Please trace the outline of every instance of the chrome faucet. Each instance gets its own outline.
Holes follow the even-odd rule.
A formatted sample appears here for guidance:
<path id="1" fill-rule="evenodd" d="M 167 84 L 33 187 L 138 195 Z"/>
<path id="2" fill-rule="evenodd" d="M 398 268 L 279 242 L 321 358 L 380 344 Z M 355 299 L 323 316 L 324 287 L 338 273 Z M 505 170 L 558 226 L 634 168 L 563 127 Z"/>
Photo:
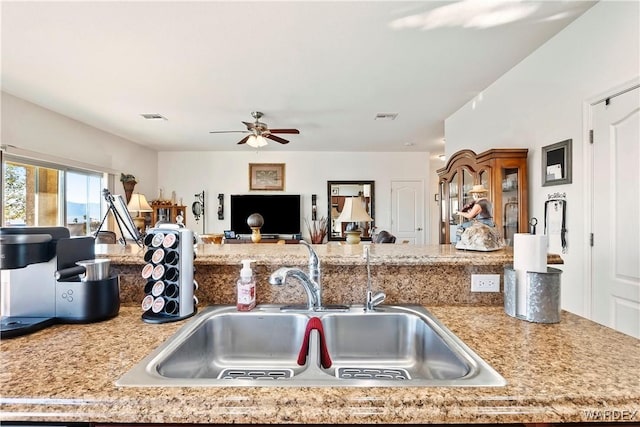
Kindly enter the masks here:
<path id="1" fill-rule="evenodd" d="M 364 253 L 363 255 L 366 261 L 367 273 L 367 290 L 366 295 L 365 306 L 364 310 L 367 312 L 375 310 L 375 307 L 383 302 L 387 295 L 383 292 L 378 292 L 374 294 L 372 291 L 372 285 L 370 263 L 370 250 L 369 246 L 363 246 Z"/>
<path id="2" fill-rule="evenodd" d="M 306 246 L 309 251 L 309 270 L 308 274 L 298 268 L 290 267 L 283 267 L 278 269 L 269 276 L 269 283 L 273 285 L 284 285 L 288 276 L 296 278 L 303 286 L 307 295 L 307 310 L 319 311 L 323 309 L 322 302 L 321 273 L 319 257 L 310 244 L 302 240 L 299 242 Z"/>

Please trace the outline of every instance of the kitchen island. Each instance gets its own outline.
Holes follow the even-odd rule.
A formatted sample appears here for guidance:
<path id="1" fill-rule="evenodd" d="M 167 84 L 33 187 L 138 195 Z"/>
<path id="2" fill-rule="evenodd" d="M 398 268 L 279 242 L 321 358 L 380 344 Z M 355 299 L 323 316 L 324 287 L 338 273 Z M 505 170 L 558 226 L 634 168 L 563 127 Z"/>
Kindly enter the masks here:
<path id="1" fill-rule="evenodd" d="M 623 421 L 640 422 L 640 341 L 564 311 L 559 324 L 534 324 L 507 316 L 500 306 L 438 306 L 428 307 L 445 325 L 499 372 L 508 381 L 505 387 L 367 388 L 363 387 L 311 388 L 222 387 L 204 388 L 171 387 L 155 388 L 116 387 L 115 381 L 176 331 L 184 322 L 157 325 L 141 322 L 139 308 L 124 305 L 117 317 L 107 321 L 84 325 L 57 325 L 30 335 L 4 340 L 0 348 L 0 421 L 126 423 L 329 423 L 509 423 Z"/>

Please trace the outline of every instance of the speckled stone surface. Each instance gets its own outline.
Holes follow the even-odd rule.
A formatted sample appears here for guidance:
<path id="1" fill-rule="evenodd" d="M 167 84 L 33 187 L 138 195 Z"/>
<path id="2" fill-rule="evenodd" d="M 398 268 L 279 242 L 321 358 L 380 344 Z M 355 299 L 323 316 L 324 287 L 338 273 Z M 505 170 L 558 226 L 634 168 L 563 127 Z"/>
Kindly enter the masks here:
<path id="1" fill-rule="evenodd" d="M 370 246 L 370 258 L 372 264 L 391 265 L 419 265 L 430 264 L 434 265 L 461 264 L 469 265 L 504 264 L 513 263 L 513 248 L 505 248 L 497 251 L 485 252 L 459 250 L 450 245 L 374 244 Z M 276 266 L 292 264 L 306 265 L 309 251 L 302 245 L 290 244 L 283 245 L 273 244 L 248 244 L 198 244 L 195 264 L 225 264 L 239 266 L 242 259 L 253 259 L 259 264 Z M 328 244 L 312 245 L 323 263 L 335 265 L 364 265 L 363 254 L 364 244 L 348 245 L 333 242 Z M 134 245 L 96 245 L 96 254 L 107 256 L 118 264 L 140 264 L 145 250 Z M 561 256 L 551 253 L 548 257 L 549 264 L 562 264 Z"/>
<path id="2" fill-rule="evenodd" d="M 107 321 L 84 325 L 57 325 L 30 335 L 4 340 L 0 344 L 0 420 L 147 423 L 485 423 L 512 422 L 569 422 L 588 421 L 588 411 L 614 411 L 640 419 L 640 359 L 640 341 L 564 311 L 560 323 L 548 325 L 530 323 L 507 316 L 501 307 L 437 306 L 428 308 L 452 331 L 499 372 L 509 383 L 504 387 L 453 388 L 441 387 L 417 388 L 269 388 L 253 387 L 231 388 L 144 388 L 116 387 L 113 382 L 175 332 L 185 322 L 157 325 L 141 322 L 139 307 L 124 306 L 117 317 Z"/>
<path id="3" fill-rule="evenodd" d="M 377 291 L 384 291 L 387 296 L 386 302 L 394 304 L 413 303 L 428 305 L 442 304 L 453 305 L 503 305 L 503 293 L 471 293 L 470 288 L 470 274 L 503 274 L 505 265 L 512 263 L 513 256 L 511 248 L 492 252 L 477 252 L 456 250 L 452 245 L 439 245 L 427 246 L 379 244 L 371 246 L 370 254 L 373 288 Z M 195 278 L 200 286 L 195 294 L 202 305 L 235 303 L 235 282 L 238 278 L 241 259 L 255 259 L 254 271 L 257 279 L 257 303 L 304 303 L 305 295 L 301 286 L 289 283 L 281 288 L 268 284 L 268 275 L 281 266 L 294 266 L 307 270 L 308 252 L 302 245 L 254 244 L 207 244 L 198 246 L 195 262 Z M 367 276 L 363 252 L 364 245 L 342 245 L 334 243 L 322 245 L 313 245 L 320 259 L 322 268 L 323 299 L 326 304 L 363 303 L 365 296 Z M 139 303 L 143 298 L 145 281 L 141 278 L 144 250 L 136 246 L 98 245 L 97 254 L 111 259 L 115 271 L 120 275 L 122 303 Z M 560 264 L 563 260 L 557 255 L 548 255 L 549 264 Z"/>

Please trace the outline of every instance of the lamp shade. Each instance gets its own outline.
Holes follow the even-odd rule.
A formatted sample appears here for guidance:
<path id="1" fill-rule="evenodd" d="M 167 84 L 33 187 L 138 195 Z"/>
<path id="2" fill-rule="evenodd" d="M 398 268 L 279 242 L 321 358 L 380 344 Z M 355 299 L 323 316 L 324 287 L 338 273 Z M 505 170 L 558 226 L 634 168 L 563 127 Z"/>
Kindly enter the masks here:
<path id="1" fill-rule="evenodd" d="M 147 201 L 145 196 L 140 193 L 133 193 L 129 202 L 126 208 L 131 212 L 139 213 L 142 212 L 152 212 L 153 210 Z"/>
<path id="2" fill-rule="evenodd" d="M 361 197 L 351 197 L 349 198 L 345 198 L 344 206 L 337 221 L 342 222 L 369 222 L 373 221 L 373 220 L 366 211 L 363 206 Z"/>

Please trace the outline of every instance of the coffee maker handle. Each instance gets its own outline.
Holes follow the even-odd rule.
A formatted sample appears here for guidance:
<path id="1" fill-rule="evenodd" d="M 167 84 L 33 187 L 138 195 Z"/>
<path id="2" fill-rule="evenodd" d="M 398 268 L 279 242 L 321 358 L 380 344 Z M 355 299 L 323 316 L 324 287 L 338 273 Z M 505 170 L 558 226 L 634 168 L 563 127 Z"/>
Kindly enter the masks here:
<path id="1" fill-rule="evenodd" d="M 86 273 L 86 268 L 82 266 L 75 266 L 55 271 L 55 279 L 59 281 L 75 276 L 82 275 Z"/>

